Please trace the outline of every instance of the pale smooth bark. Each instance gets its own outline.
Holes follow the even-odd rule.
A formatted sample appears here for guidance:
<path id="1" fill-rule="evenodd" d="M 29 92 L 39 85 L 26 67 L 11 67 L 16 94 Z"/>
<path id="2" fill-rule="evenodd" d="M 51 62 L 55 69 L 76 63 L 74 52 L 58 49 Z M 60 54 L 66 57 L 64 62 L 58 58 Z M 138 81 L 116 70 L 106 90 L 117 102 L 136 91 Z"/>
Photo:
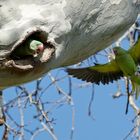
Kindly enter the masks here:
<path id="1" fill-rule="evenodd" d="M 0 66 L 1 64 L 0 73 L 0 85 L 1 89 L 31 81 L 41 76 L 46 73 L 50 70 L 56 68 L 70 65 L 81 61 L 101 50 L 105 48 L 112 43 L 122 36 L 125 31 L 134 23 L 137 17 L 139 10 L 139 0 L 74 0 L 21 0 L 0 0 Z M 51 42 L 51 44 L 55 47 L 55 51 L 53 55 L 47 62 L 37 65 L 32 69 L 26 71 L 19 70 L 12 67 L 3 67 L 3 62 L 13 48 L 19 42 L 23 39 L 31 32 L 38 29 L 44 31 L 47 37 L 47 42 Z"/>

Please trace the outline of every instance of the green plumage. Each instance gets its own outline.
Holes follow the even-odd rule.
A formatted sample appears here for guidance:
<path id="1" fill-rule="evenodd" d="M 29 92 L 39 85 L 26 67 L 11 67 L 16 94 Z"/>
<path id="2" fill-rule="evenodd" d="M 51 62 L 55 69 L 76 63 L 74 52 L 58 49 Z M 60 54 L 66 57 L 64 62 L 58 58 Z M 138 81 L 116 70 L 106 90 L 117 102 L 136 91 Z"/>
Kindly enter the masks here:
<path id="1" fill-rule="evenodd" d="M 107 84 L 110 82 L 112 82 L 121 78 L 122 77 L 127 77 L 131 80 L 132 86 L 132 92 L 137 92 L 138 95 L 138 93 L 140 88 L 137 87 L 140 86 L 140 78 L 138 74 L 136 74 L 137 72 L 137 65 L 140 64 L 140 38 L 139 38 L 135 45 L 128 50 L 124 50 L 123 48 L 117 47 L 113 48 L 114 53 L 115 55 L 115 59 L 108 63 L 101 65 L 97 65 L 89 67 L 76 69 L 69 68 L 66 70 L 68 73 L 68 74 L 78 78 L 79 79 L 85 80 L 85 81 L 97 84 L 103 83 L 101 84 Z"/>
<path id="2" fill-rule="evenodd" d="M 114 51 L 115 52 L 116 52 L 115 56 L 115 60 L 114 60 L 117 64 L 121 71 L 123 72 L 124 76 L 130 76 L 135 75 L 133 74 L 137 71 L 137 67 L 135 62 L 132 56 L 125 50 L 119 47 L 117 47 L 113 49 Z"/>

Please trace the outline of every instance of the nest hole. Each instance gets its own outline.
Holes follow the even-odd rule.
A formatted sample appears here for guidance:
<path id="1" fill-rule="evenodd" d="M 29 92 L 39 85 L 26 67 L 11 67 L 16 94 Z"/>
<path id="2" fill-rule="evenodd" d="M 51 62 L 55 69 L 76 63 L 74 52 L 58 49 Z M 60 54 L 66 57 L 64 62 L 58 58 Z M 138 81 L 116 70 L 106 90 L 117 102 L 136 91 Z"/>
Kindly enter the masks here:
<path id="1" fill-rule="evenodd" d="M 20 47 L 23 47 L 26 42 L 30 40 L 30 39 L 39 41 L 43 43 L 44 45 L 48 46 L 52 45 L 51 44 L 47 42 L 48 34 L 44 31 L 36 30 L 38 31 L 29 32 L 31 33 L 27 32 L 27 35 L 19 41 L 18 42 L 13 48 L 13 49 L 10 54 L 9 58 L 15 60 L 23 59 L 27 59 L 29 57 L 31 58 L 32 57 L 34 56 L 17 56 L 15 54 L 16 50 Z"/>

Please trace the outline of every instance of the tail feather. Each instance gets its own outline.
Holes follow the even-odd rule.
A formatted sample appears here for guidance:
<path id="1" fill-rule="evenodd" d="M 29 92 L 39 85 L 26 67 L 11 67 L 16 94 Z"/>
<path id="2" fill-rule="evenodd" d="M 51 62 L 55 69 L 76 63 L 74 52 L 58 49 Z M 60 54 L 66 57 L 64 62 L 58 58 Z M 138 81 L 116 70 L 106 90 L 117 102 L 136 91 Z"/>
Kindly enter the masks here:
<path id="1" fill-rule="evenodd" d="M 140 77 L 135 75 L 133 76 L 131 76 L 132 89 L 132 93 L 135 93 L 135 97 L 137 100 L 140 94 Z"/>

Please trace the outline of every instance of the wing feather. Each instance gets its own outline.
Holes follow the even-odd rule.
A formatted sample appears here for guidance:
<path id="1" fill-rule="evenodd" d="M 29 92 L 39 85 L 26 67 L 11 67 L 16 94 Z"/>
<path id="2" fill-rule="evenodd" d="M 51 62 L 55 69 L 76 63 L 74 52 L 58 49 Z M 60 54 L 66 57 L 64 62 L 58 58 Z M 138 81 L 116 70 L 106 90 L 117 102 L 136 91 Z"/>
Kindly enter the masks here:
<path id="1" fill-rule="evenodd" d="M 128 51 L 128 52 L 133 58 L 136 64 L 140 64 L 140 38 L 139 36 L 138 41 L 134 44 L 135 45 L 131 47 Z"/>
<path id="2" fill-rule="evenodd" d="M 105 85 L 105 84 L 109 84 L 109 82 L 114 82 L 112 81 L 117 80 L 121 78 L 122 76 L 123 78 L 123 73 L 117 65 L 115 61 L 114 60 L 110 62 L 102 65 L 97 65 L 89 67 L 84 68 L 80 68 L 76 69 L 69 68 L 66 70 L 70 76 L 71 74 L 72 76 L 82 80 L 85 81 L 97 84 L 99 85 L 101 83 Z"/>

